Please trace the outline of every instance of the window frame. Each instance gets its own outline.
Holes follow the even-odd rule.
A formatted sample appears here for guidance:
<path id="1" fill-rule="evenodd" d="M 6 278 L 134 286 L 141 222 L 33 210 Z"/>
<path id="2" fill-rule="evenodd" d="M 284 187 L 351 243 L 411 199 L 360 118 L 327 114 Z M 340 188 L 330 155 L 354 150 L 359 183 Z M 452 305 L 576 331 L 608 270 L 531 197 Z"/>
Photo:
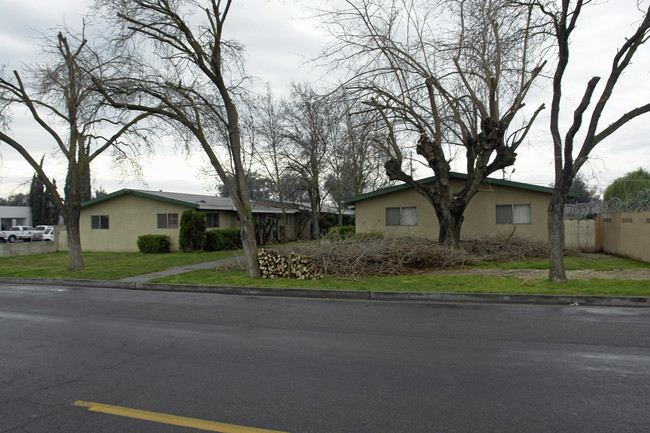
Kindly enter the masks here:
<path id="1" fill-rule="evenodd" d="M 206 228 L 208 229 L 212 229 L 219 228 L 220 226 L 220 216 L 219 212 L 205 212 L 206 222 Z M 214 224 L 214 220 L 216 216 L 216 225 Z"/>
<path id="2" fill-rule="evenodd" d="M 172 212 L 168 213 L 157 213 L 157 229 L 165 230 L 166 229 L 179 229 L 179 220 L 178 213 Z M 165 226 L 161 225 L 161 216 L 165 215 Z"/>
<path id="3" fill-rule="evenodd" d="M 497 204 L 495 211 L 495 221 L 497 225 L 528 225 L 532 224 L 532 208 L 531 204 Z M 517 208 L 521 209 L 524 208 L 528 210 L 525 213 L 525 217 L 526 217 L 524 221 L 518 221 L 517 214 Z M 509 207 L 509 213 L 507 216 L 502 212 Z M 507 221 L 503 221 L 503 216 L 506 216 Z M 500 221 L 500 216 L 502 217 Z"/>
<path id="4" fill-rule="evenodd" d="M 110 223 L 109 215 L 91 215 L 91 230 L 108 230 L 110 227 L 109 221 Z"/>
<path id="5" fill-rule="evenodd" d="M 386 226 L 417 226 L 417 206 L 405 206 L 403 207 L 386 207 L 385 216 L 386 217 L 385 222 Z M 398 209 L 399 215 L 399 222 L 395 223 L 396 217 L 395 215 L 389 216 L 389 212 L 393 212 Z M 406 223 L 409 218 L 413 218 L 413 223 Z M 413 215 L 408 215 L 407 212 L 413 212 Z"/>

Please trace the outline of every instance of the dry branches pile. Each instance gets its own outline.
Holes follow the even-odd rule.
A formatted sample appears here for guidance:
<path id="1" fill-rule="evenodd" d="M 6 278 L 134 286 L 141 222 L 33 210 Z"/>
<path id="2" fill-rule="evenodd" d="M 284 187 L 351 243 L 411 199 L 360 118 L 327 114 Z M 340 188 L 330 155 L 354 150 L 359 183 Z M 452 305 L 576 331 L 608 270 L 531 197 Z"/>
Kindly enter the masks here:
<path id="1" fill-rule="evenodd" d="M 386 238 L 357 240 L 353 238 L 336 242 L 322 241 L 315 250 L 309 253 L 312 258 L 321 268 L 324 273 L 344 277 L 352 277 L 364 275 L 399 275 L 419 270 L 437 268 L 457 266 L 466 263 L 468 257 L 464 251 L 443 247 L 429 240 L 413 238 Z"/>
<path id="2" fill-rule="evenodd" d="M 271 251 L 260 250 L 260 268 L 266 278 L 289 276 L 296 278 L 313 278 L 313 274 L 321 276 L 326 274 L 347 278 L 368 275 L 401 275 L 440 269 L 471 265 L 483 261 L 521 260 L 534 257 L 547 257 L 547 246 L 515 238 L 494 238 L 462 242 L 460 248 L 454 249 L 441 245 L 434 241 L 420 238 L 349 238 L 337 240 L 323 240 L 318 242 L 280 246 Z"/>
<path id="3" fill-rule="evenodd" d="M 495 238 L 487 238 L 479 240 L 467 241 L 461 242 L 461 248 L 468 253 L 482 261 L 496 261 L 519 260 L 535 257 L 548 257 L 548 249 L 546 244 L 533 242 L 514 237 L 499 237 Z"/>

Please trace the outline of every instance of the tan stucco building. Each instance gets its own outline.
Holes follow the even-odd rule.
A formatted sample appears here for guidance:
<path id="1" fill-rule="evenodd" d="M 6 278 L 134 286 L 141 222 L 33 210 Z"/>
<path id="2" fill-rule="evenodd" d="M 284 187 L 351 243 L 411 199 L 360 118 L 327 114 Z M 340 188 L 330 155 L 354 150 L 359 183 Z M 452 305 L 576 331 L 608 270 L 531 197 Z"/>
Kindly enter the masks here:
<path id="1" fill-rule="evenodd" d="M 487 178 L 482 184 L 465 211 L 461 234 L 461 238 L 467 240 L 511 234 L 514 229 L 514 235 L 521 238 L 543 242 L 547 242 L 547 211 L 552 192 L 551 188 L 516 182 Z M 408 185 L 402 184 L 346 199 L 344 203 L 354 206 L 356 218 L 356 233 L 376 232 L 391 236 L 414 236 L 437 239 L 439 227 L 435 212 L 431 204 L 421 195 Z M 456 191 L 463 188 L 466 175 L 452 172 L 452 190 Z M 433 178 L 428 178 L 418 181 L 424 183 L 432 182 Z"/>
<path id="2" fill-rule="evenodd" d="M 240 228 L 239 220 L 232 200 L 228 198 L 203 195 L 156 191 L 124 189 L 82 204 L 80 224 L 81 243 L 83 251 L 112 251 L 121 252 L 138 251 L 137 240 L 139 235 L 154 234 L 168 235 L 172 243 L 171 250 L 178 251 L 179 226 L 182 213 L 189 209 L 206 212 L 207 230 Z M 305 215 L 296 207 L 286 209 L 287 219 L 283 221 L 281 208 L 268 203 L 263 204 L 253 203 L 253 213 L 256 223 L 274 224 L 275 236 L 281 235 L 283 230 L 287 230 L 288 239 L 293 240 L 309 236 L 309 224 L 304 221 Z"/>

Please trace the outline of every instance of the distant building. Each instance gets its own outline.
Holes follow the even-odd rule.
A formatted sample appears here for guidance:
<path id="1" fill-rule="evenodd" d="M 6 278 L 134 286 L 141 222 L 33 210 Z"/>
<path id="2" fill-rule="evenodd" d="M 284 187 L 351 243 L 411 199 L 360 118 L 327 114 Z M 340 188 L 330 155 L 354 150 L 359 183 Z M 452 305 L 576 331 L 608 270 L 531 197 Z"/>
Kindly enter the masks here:
<path id="1" fill-rule="evenodd" d="M 30 207 L 24 206 L 0 206 L 0 222 L 3 230 L 9 229 L 11 226 L 22 225 L 31 226 L 32 222 L 31 211 Z"/>

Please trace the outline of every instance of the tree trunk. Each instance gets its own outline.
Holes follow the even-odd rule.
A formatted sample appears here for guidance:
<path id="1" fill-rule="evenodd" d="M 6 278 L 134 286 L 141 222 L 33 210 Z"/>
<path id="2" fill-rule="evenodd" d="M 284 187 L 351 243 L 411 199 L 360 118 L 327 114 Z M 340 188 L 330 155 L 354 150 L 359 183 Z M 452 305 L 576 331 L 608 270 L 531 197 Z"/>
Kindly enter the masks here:
<path id="1" fill-rule="evenodd" d="M 311 227 L 312 231 L 311 235 L 312 239 L 320 239 L 320 226 L 319 222 L 320 216 L 319 207 L 320 199 L 320 195 L 317 189 L 311 189 L 310 194 L 311 218 L 312 222 Z"/>
<path id="2" fill-rule="evenodd" d="M 458 215 L 446 212 L 442 219 L 439 216 L 439 243 L 452 248 L 458 248 L 460 241 L 461 230 L 464 217 L 462 213 Z"/>
<path id="3" fill-rule="evenodd" d="M 80 220 L 81 201 L 80 196 L 80 188 L 81 178 L 78 166 L 74 161 L 69 161 L 68 168 L 68 173 L 65 186 L 65 209 L 63 209 L 65 213 L 65 221 L 68 239 L 69 263 L 69 269 L 75 271 L 80 271 L 85 269 L 82 254 L 79 224 Z"/>
<path id="4" fill-rule="evenodd" d="M 66 227 L 68 240 L 69 262 L 69 269 L 75 271 L 81 271 L 85 269 L 82 253 L 81 245 L 79 224 L 80 218 L 80 204 L 71 204 L 67 210 Z"/>
<path id="5" fill-rule="evenodd" d="M 549 281 L 557 283 L 563 283 L 567 282 L 567 278 L 564 263 L 564 235 L 563 218 L 565 201 L 562 192 L 556 187 L 549 205 L 548 212 L 549 268 Z"/>
<path id="6" fill-rule="evenodd" d="M 288 235 L 287 230 L 288 232 L 287 218 L 287 214 L 283 204 L 281 201 L 282 213 L 282 218 L 283 222 L 282 227 L 283 228 L 282 241 L 284 244 L 288 243 Z"/>
<path id="7" fill-rule="evenodd" d="M 242 245 L 246 262 L 247 275 L 252 278 L 260 278 L 261 276 L 257 252 L 257 245 L 255 235 L 255 225 L 252 218 L 245 218 L 241 220 L 241 235 Z"/>
<path id="8" fill-rule="evenodd" d="M 319 214 L 317 210 L 313 208 L 312 211 L 312 238 L 315 239 L 319 239 L 320 235 Z"/>

